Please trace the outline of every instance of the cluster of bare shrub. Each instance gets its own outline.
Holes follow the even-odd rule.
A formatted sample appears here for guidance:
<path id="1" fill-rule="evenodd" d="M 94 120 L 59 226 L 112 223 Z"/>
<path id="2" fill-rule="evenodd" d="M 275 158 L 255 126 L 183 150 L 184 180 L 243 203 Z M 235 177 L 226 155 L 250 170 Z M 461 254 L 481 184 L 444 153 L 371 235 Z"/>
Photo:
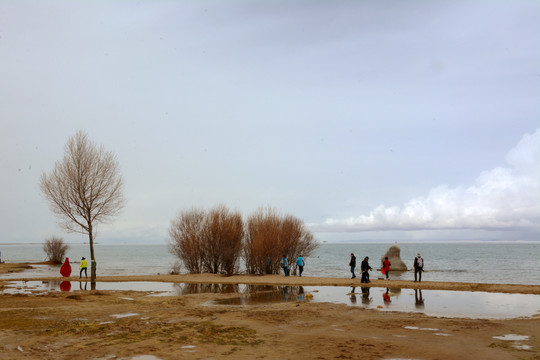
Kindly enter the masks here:
<path id="1" fill-rule="evenodd" d="M 225 273 L 231 275 L 238 271 L 238 261 L 241 253 L 244 228 L 241 213 L 229 211 L 225 206 L 219 206 L 209 211 L 194 209 L 180 213 L 178 217 L 173 219 L 169 231 L 169 246 L 170 252 L 177 256 L 190 273 Z"/>
<path id="2" fill-rule="evenodd" d="M 69 245 L 65 244 L 62 238 L 54 236 L 50 236 L 52 237 L 46 239 L 44 244 L 43 249 L 47 256 L 47 260 L 55 264 L 59 264 L 62 263 L 66 253 L 69 248 Z"/>
<path id="3" fill-rule="evenodd" d="M 224 273 L 230 275 L 238 272 L 240 259 L 244 260 L 246 272 L 250 274 L 278 274 L 282 265 L 282 256 L 286 255 L 289 261 L 289 266 L 294 274 L 296 269 L 295 258 L 300 255 L 307 257 L 316 249 L 318 245 L 313 236 L 306 228 L 302 221 L 290 215 L 281 215 L 272 209 L 261 209 L 249 216 L 245 225 L 240 214 L 229 210 L 222 205 L 208 211 L 193 209 L 181 212 L 172 222 L 169 231 L 169 246 L 170 252 L 177 256 L 189 273 Z"/>

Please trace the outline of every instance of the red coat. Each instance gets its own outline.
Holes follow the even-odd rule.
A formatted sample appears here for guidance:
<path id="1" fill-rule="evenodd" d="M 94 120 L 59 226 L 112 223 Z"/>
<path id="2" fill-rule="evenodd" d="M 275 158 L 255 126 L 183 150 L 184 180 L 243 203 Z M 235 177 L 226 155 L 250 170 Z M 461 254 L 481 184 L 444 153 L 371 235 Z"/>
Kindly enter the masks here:
<path id="1" fill-rule="evenodd" d="M 66 258 L 64 263 L 62 266 L 61 265 L 60 272 L 63 277 L 69 277 L 71 274 L 71 267 L 69 262 L 69 258 Z"/>
<path id="2" fill-rule="evenodd" d="M 388 272 L 390 269 L 391 264 L 389 260 L 385 259 L 383 263 L 383 269 L 386 271 L 384 272 Z"/>

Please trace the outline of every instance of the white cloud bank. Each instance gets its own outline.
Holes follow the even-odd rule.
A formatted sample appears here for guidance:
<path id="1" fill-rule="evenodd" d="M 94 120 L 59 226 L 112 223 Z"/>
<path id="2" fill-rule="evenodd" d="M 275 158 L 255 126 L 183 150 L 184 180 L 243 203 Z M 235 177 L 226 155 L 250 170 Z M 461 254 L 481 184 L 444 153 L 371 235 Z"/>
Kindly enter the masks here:
<path id="1" fill-rule="evenodd" d="M 372 210 L 369 214 L 343 219 L 328 218 L 322 224 L 311 224 L 310 229 L 320 232 L 351 232 L 391 230 L 460 230 L 464 229 L 483 230 L 503 230 L 522 229 L 540 231 L 540 128 L 532 134 L 526 134 L 506 156 L 507 166 L 482 172 L 472 186 L 451 188 L 446 185 L 440 185 L 430 190 L 428 196 L 413 198 L 401 207 L 395 206 L 388 207 L 381 205 Z"/>

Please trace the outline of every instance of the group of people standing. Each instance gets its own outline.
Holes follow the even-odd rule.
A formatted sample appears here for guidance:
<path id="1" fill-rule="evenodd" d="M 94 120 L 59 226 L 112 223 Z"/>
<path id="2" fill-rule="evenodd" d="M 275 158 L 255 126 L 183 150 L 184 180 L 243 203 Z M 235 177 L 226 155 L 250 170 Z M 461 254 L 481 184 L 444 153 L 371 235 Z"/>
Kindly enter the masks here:
<path id="1" fill-rule="evenodd" d="M 71 267 L 70 263 L 69 258 L 66 257 L 64 263 L 60 269 L 60 272 L 63 277 L 69 277 L 71 274 Z M 88 277 L 87 270 L 88 265 L 87 260 L 83 257 L 82 257 L 79 268 L 80 274 L 80 278 L 83 278 L 82 277 L 83 271 L 86 279 Z M 94 269 L 95 273 L 97 270 L 97 263 L 94 259 L 92 262 Z"/>
<path id="2" fill-rule="evenodd" d="M 424 263 L 423 259 L 419 252 L 414 260 L 414 282 L 421 281 Z M 369 264 L 369 258 L 367 255 L 361 263 L 361 283 L 370 283 L 370 278 L 369 271 L 372 271 L 372 268 Z M 386 279 L 389 280 L 389 276 L 391 264 L 387 256 L 382 262 L 381 270 Z M 356 278 L 355 272 L 356 266 L 356 258 L 353 252 L 349 255 L 351 256 L 349 264 L 352 275 L 352 279 Z M 299 271 L 299 276 L 301 277 L 303 272 L 305 263 L 301 254 L 296 261 Z M 286 255 L 283 255 L 282 266 L 285 276 L 289 276 L 290 271 Z M 82 268 L 81 273 L 82 275 Z"/>
<path id="3" fill-rule="evenodd" d="M 421 281 L 424 263 L 423 259 L 419 252 L 414 260 L 414 274 L 415 282 Z M 367 255 L 361 263 L 361 283 L 369 283 L 369 273 L 372 269 L 369 263 L 369 258 Z M 381 271 L 388 281 L 391 264 L 387 256 L 382 262 Z M 351 253 L 351 257 L 349 265 L 352 275 L 352 279 L 356 278 L 355 272 L 356 264 L 356 258 L 354 254 L 355 253 Z"/>
<path id="4" fill-rule="evenodd" d="M 299 271 L 299 275 L 301 278 L 303 271 L 303 270 L 305 263 L 303 258 L 301 254 L 300 254 L 296 261 Z M 289 276 L 289 269 L 287 260 L 286 255 L 283 255 L 282 263 L 282 267 L 284 271 L 285 276 Z"/>
<path id="5" fill-rule="evenodd" d="M 369 258 L 367 255 L 361 263 L 361 283 L 368 283 L 370 282 L 369 277 L 369 273 L 372 269 L 372 268 L 369 264 Z M 352 279 L 356 278 L 355 272 L 356 264 L 356 258 L 354 254 L 355 253 L 351 253 L 351 259 L 349 264 L 352 275 Z"/>

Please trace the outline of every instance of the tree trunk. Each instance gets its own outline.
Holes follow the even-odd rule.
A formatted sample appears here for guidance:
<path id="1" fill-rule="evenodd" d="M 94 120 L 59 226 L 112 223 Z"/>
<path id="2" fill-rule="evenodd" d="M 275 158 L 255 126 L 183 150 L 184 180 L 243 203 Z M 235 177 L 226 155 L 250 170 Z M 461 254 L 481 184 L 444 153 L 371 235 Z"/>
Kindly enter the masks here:
<path id="1" fill-rule="evenodd" d="M 95 260 L 93 244 L 93 230 L 91 224 L 89 224 L 89 232 L 88 230 L 89 238 L 90 249 L 91 261 L 90 260 L 91 281 L 92 289 L 95 289 L 96 275 L 95 269 L 93 265 Z"/>

